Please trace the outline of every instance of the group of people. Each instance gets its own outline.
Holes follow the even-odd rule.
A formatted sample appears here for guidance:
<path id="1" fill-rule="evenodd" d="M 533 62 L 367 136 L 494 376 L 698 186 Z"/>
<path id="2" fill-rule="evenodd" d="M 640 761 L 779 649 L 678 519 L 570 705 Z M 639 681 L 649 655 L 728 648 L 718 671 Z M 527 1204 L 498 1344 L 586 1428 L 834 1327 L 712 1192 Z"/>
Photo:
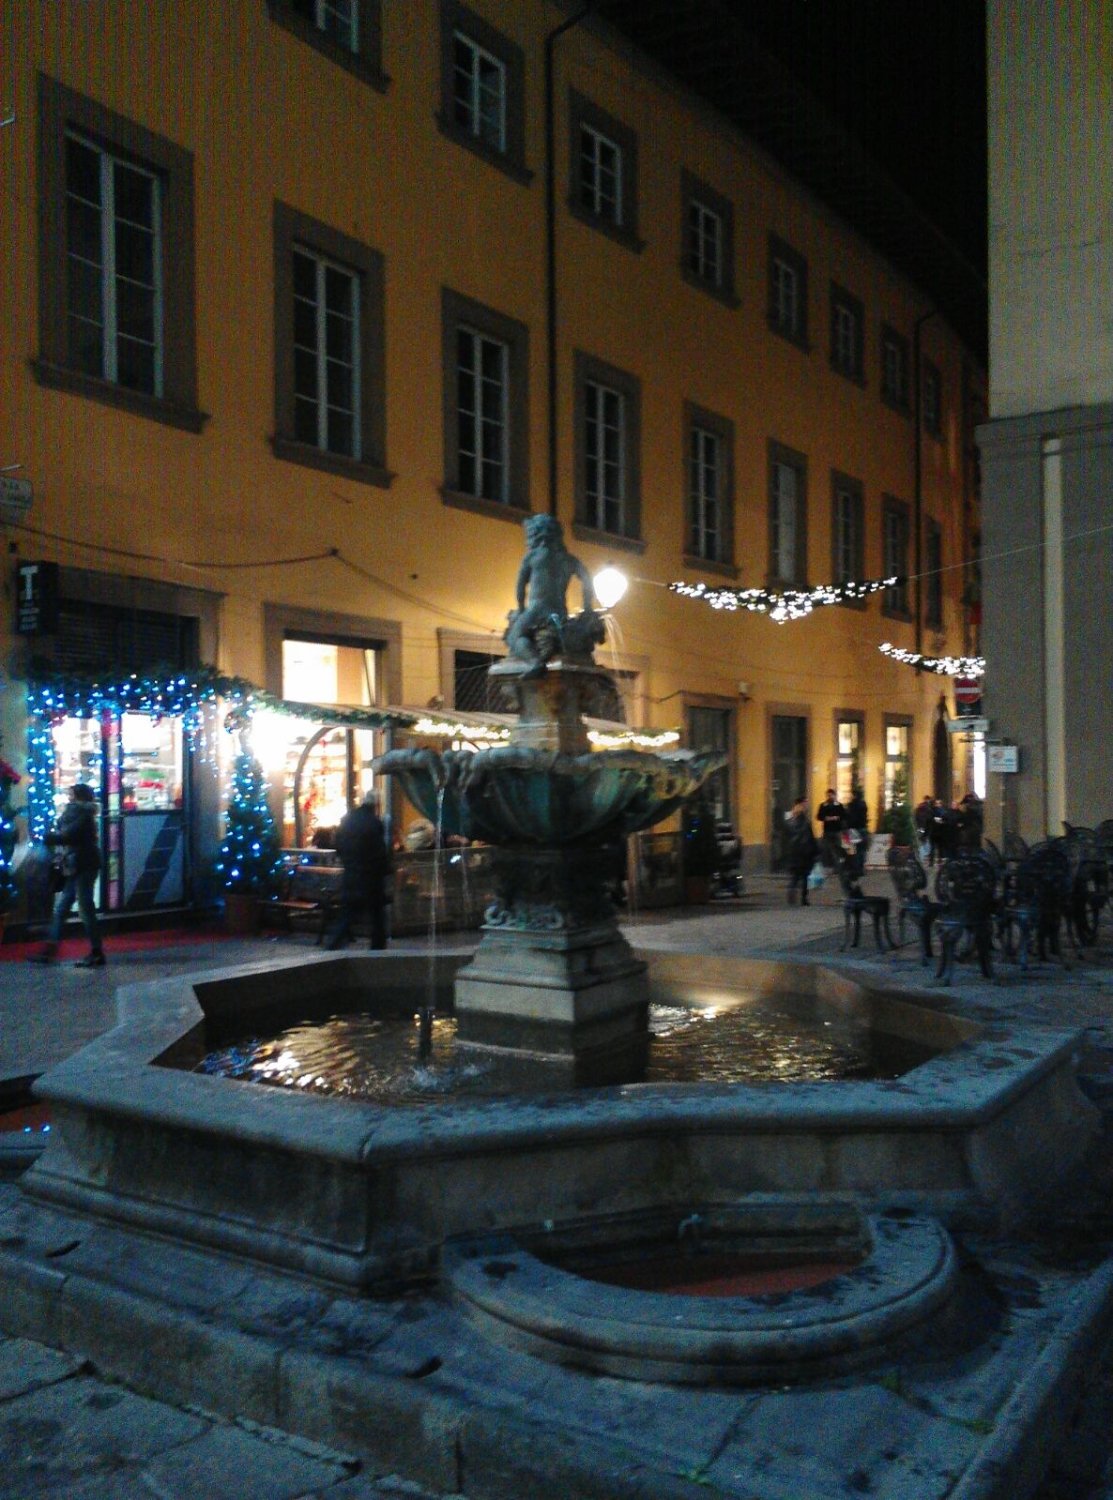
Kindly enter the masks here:
<path id="1" fill-rule="evenodd" d="M 913 815 L 921 845 L 920 854 L 931 866 L 952 857 L 963 849 L 977 849 L 981 847 L 984 821 L 982 801 L 971 792 L 949 807 L 942 800 L 925 795 L 915 809 Z"/>
<path id="2" fill-rule="evenodd" d="M 817 861 L 832 870 L 844 861 L 854 877 L 863 873 L 869 842 L 867 805 L 860 788 L 855 787 L 849 802 L 844 805 L 838 799 L 835 788 L 830 787 L 814 818 L 820 827 L 820 838 L 816 838 L 808 812 L 807 797 L 799 797 L 785 817 L 789 879 L 788 904 L 794 904 L 799 890 L 801 905 L 809 905 L 809 877 Z"/>

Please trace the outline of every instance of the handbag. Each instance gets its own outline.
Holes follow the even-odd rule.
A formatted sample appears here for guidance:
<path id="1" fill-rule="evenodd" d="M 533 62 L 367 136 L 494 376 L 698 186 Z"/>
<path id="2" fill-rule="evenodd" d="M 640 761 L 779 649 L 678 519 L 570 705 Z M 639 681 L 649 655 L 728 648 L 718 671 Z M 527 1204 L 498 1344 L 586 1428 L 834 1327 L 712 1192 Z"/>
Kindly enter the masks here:
<path id="1" fill-rule="evenodd" d="M 52 892 L 60 892 L 64 887 L 67 879 L 64 867 L 64 855 L 55 855 L 51 860 L 49 876 L 49 886 Z"/>
<path id="2" fill-rule="evenodd" d="M 817 860 L 813 866 L 807 878 L 807 886 L 809 890 L 815 890 L 821 887 L 826 879 L 827 871 L 821 860 Z"/>

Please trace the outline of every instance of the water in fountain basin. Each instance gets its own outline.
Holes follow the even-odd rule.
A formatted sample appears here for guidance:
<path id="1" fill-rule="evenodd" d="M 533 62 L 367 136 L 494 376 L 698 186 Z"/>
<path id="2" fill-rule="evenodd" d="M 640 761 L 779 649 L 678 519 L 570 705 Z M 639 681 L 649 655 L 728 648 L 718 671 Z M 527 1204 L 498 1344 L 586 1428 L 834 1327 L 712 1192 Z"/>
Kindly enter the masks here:
<path id="1" fill-rule="evenodd" d="M 817 1006 L 816 1001 L 780 996 L 775 999 L 747 1000 L 717 1008 L 654 1004 L 650 1009 L 650 1054 L 645 1083 L 774 1083 L 898 1077 L 933 1055 L 926 1047 L 872 1029 L 858 1018 Z M 420 1016 L 346 1013 L 319 1020 L 301 1020 L 267 1037 L 245 1037 L 211 1050 L 197 1066 L 198 1072 L 394 1105 L 426 1102 L 431 1098 L 514 1092 L 501 1071 L 495 1084 L 490 1066 L 455 1051 L 455 1019 L 439 1015 L 432 1020 L 430 1056 L 420 1056 Z"/>

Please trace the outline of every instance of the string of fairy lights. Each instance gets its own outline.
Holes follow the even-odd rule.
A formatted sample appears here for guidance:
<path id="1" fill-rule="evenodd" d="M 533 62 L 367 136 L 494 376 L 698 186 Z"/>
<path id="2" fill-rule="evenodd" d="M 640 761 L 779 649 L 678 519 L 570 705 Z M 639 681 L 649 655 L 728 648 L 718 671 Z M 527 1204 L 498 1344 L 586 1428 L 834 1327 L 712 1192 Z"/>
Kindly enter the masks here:
<path id="1" fill-rule="evenodd" d="M 818 607 L 859 602 L 878 592 L 900 586 L 906 581 L 898 575 L 881 579 L 849 582 L 839 585 L 822 585 L 804 590 L 787 590 L 780 592 L 760 588 L 739 589 L 710 586 L 702 582 L 674 581 L 668 585 L 669 590 L 683 597 L 704 601 L 714 610 L 731 612 L 743 610 L 764 614 L 775 623 L 780 624 L 804 618 Z"/>

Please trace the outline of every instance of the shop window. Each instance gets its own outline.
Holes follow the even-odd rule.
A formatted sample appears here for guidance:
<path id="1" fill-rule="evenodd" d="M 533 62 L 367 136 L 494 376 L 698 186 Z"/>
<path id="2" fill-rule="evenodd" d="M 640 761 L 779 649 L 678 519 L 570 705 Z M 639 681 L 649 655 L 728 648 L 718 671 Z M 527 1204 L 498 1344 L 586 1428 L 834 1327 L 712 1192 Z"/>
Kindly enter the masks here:
<path id="1" fill-rule="evenodd" d="M 504 658 L 502 654 L 491 654 L 457 648 L 453 654 L 453 667 L 454 707 L 463 712 L 490 713 L 505 712 L 507 707 L 502 692 L 489 676 L 490 667 Z"/>
<path id="2" fill-rule="evenodd" d="M 709 777 L 704 784 L 704 793 L 713 808 L 716 819 L 733 823 L 730 758 L 733 732 L 733 710 L 711 706 L 689 705 L 687 709 L 687 738 L 689 748 L 696 751 L 722 751 L 728 754 L 728 763 Z"/>
<path id="3" fill-rule="evenodd" d="M 898 793 L 906 799 L 910 796 L 911 778 L 910 745 L 911 722 L 887 720 L 885 730 L 884 803 L 886 809 L 894 806 Z"/>
<path id="4" fill-rule="evenodd" d="M 271 443 L 277 457 L 385 487 L 392 477 L 385 468 L 385 406 L 383 332 L 383 260 L 376 251 L 277 202 L 274 207 L 275 293 L 275 434 Z"/>
<path id="5" fill-rule="evenodd" d="M 40 350 L 32 366 L 38 381 L 198 433 L 206 418 L 197 408 L 193 234 L 193 159 L 190 153 L 133 122 L 41 75 L 39 84 Z"/>

